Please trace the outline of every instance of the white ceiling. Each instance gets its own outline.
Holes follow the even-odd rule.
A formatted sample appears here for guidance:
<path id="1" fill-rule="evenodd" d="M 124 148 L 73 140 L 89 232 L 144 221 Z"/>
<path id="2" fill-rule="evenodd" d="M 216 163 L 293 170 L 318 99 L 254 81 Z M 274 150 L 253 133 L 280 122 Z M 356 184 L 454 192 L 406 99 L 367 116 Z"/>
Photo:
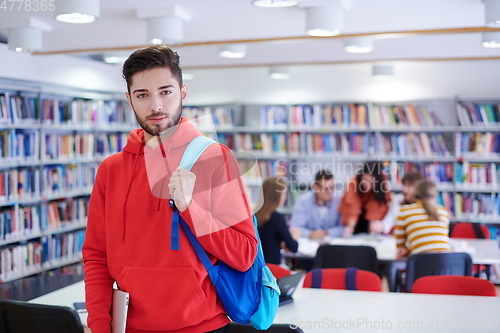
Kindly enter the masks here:
<path id="1" fill-rule="evenodd" d="M 135 11 L 140 8 L 159 8 L 178 5 L 191 16 L 191 21 L 184 24 L 184 43 L 222 42 L 240 40 L 297 37 L 305 37 L 305 7 L 320 4 L 336 3 L 336 0 L 303 0 L 300 6 L 285 8 L 261 8 L 252 5 L 250 0 L 101 0 L 101 17 L 95 23 L 79 25 L 57 22 L 50 12 L 0 11 L 0 33 L 6 34 L 5 22 L 30 16 L 37 18 L 52 26 L 52 32 L 44 32 L 43 52 L 113 48 L 130 48 L 129 52 L 135 48 L 147 45 L 146 36 L 146 22 L 136 17 Z M 226 59 L 218 56 L 218 45 L 173 46 L 181 55 L 181 61 L 184 68 L 194 68 L 260 66 L 275 64 L 290 64 L 360 62 L 391 60 L 410 60 L 423 59 L 500 57 L 500 49 L 486 49 L 481 44 L 481 33 L 450 34 L 418 35 L 392 38 L 387 35 L 379 35 L 375 42 L 375 50 L 367 54 L 351 54 L 344 51 L 342 38 L 304 38 L 296 40 L 248 43 L 247 57 L 239 59 Z M 345 27 L 343 34 L 354 34 L 479 27 L 484 27 L 484 5 L 482 0 L 350 0 L 345 15 Z M 102 50 L 76 53 L 81 54 L 102 54 Z"/>

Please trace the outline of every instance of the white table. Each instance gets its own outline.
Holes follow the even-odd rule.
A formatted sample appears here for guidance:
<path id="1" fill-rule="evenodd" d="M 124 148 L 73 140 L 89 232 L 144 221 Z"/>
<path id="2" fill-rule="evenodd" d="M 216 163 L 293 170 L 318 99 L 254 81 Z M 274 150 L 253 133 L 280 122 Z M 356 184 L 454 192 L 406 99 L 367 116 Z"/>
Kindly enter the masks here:
<path id="1" fill-rule="evenodd" d="M 370 292 L 299 288 L 294 295 L 294 302 L 280 307 L 275 323 L 291 323 L 303 329 L 305 333 L 353 332 L 437 332 L 441 333 L 480 332 L 500 332 L 500 297 L 490 297 L 414 294 L 381 292 Z M 490 325 L 490 329 L 485 329 L 486 325 Z M 469 323 L 473 328 L 469 329 Z"/>
<path id="2" fill-rule="evenodd" d="M 465 252 L 471 255 L 474 264 L 500 264 L 500 249 L 497 240 L 487 239 L 470 239 L 450 238 L 450 244 L 455 252 Z M 347 238 L 334 238 L 327 240 L 327 244 L 338 245 L 362 245 L 371 246 L 375 248 L 379 260 L 391 261 L 396 260 L 396 244 L 394 236 L 380 235 L 357 235 Z M 320 244 L 316 241 L 305 238 L 300 238 L 299 241 L 298 255 L 304 257 L 310 257 L 313 259 Z M 293 257 L 294 255 L 286 254 L 287 257 Z"/>
<path id="3" fill-rule="evenodd" d="M 280 307 L 275 322 L 294 324 L 300 327 L 307 333 L 324 333 L 336 331 L 363 332 L 445 332 L 455 333 L 476 331 L 495 332 L 500 332 L 500 297 L 487 297 L 465 296 L 412 294 L 398 293 L 352 291 L 299 288 L 294 294 L 294 302 Z M 84 301 L 84 285 L 83 281 L 29 301 L 35 303 L 55 305 L 62 305 L 72 307 L 74 302 Z M 86 323 L 86 315 L 81 315 L 83 323 Z M 475 325 L 476 329 L 469 329 L 468 324 Z M 485 329 L 486 324 L 490 324 L 490 329 Z M 482 325 L 480 330 L 477 325 Z"/>

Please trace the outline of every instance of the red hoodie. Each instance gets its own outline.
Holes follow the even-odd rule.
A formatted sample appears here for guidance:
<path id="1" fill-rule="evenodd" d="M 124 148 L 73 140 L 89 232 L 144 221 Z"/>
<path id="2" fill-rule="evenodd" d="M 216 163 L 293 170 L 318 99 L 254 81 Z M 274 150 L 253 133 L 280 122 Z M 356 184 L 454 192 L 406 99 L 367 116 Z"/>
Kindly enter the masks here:
<path id="1" fill-rule="evenodd" d="M 229 322 L 217 297 L 214 286 L 181 228 L 180 231 L 180 250 L 171 250 L 171 209 L 168 202 L 168 174 L 176 169 L 187 145 L 193 138 L 202 134 L 192 124 L 181 118 L 182 123 L 170 139 L 163 143 L 166 159 L 161 159 L 160 148 L 152 149 L 143 143 L 144 134 L 142 129 L 133 130 L 123 151 L 104 160 L 98 170 L 89 206 L 88 221 L 83 251 L 88 324 L 93 333 L 110 333 L 112 285 L 116 281 L 120 289 L 130 293 L 129 310 L 127 324 L 127 333 L 150 332 L 204 332 L 220 328 Z M 244 188 L 239 181 L 240 175 L 238 165 L 234 157 L 225 146 L 213 144 L 203 154 L 191 170 L 196 176 L 193 198 L 189 208 L 180 214 L 193 231 L 213 262 L 218 258 L 234 268 L 244 272 L 250 267 L 256 255 L 256 240 L 248 203 Z M 159 191 L 150 168 L 155 168 L 154 161 L 163 163 L 163 175 L 166 181 Z M 161 190 L 163 199 L 157 198 Z"/>

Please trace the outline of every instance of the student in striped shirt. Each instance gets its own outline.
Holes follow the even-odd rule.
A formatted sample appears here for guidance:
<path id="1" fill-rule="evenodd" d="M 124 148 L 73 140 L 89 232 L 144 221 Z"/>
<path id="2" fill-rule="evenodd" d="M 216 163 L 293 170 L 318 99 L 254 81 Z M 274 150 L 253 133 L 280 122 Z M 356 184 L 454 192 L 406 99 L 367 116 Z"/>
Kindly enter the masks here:
<path id="1" fill-rule="evenodd" d="M 430 181 L 422 181 L 416 186 L 415 193 L 416 203 L 402 206 L 397 220 L 394 234 L 398 248 L 397 253 L 398 260 L 401 260 L 405 255 L 427 252 L 450 252 L 451 248 L 449 242 L 449 222 L 447 210 L 443 207 L 436 204 L 437 190 L 435 185 Z"/>

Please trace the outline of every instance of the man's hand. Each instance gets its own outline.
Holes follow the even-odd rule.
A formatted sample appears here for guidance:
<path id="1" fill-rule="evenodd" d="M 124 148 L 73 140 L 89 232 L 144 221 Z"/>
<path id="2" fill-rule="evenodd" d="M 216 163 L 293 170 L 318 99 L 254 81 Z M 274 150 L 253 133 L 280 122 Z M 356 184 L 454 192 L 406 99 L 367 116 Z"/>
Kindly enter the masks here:
<path id="1" fill-rule="evenodd" d="M 169 187 L 169 194 L 174 200 L 176 206 L 179 211 L 182 212 L 187 209 L 190 203 L 191 203 L 193 191 L 196 179 L 196 175 L 193 173 L 183 168 L 179 167 L 172 173 L 168 187 Z"/>
<path id="2" fill-rule="evenodd" d="M 344 227 L 343 235 L 341 236 L 346 237 L 350 237 L 352 236 L 354 231 L 354 227 L 349 225 L 348 225 Z"/>
<path id="3" fill-rule="evenodd" d="M 327 231 L 317 229 L 319 230 L 316 230 L 312 231 L 309 237 L 311 239 L 320 239 L 324 238 L 327 234 Z"/>
<path id="4" fill-rule="evenodd" d="M 378 220 L 376 221 L 370 221 L 369 228 L 369 233 L 372 234 L 379 234 L 383 233 L 384 229 L 384 225 L 382 221 Z"/>
<path id="5" fill-rule="evenodd" d="M 294 240 L 296 240 L 300 238 L 301 234 L 301 232 L 299 228 L 295 227 L 290 227 L 290 229 L 289 230 L 291 235 Z"/>

